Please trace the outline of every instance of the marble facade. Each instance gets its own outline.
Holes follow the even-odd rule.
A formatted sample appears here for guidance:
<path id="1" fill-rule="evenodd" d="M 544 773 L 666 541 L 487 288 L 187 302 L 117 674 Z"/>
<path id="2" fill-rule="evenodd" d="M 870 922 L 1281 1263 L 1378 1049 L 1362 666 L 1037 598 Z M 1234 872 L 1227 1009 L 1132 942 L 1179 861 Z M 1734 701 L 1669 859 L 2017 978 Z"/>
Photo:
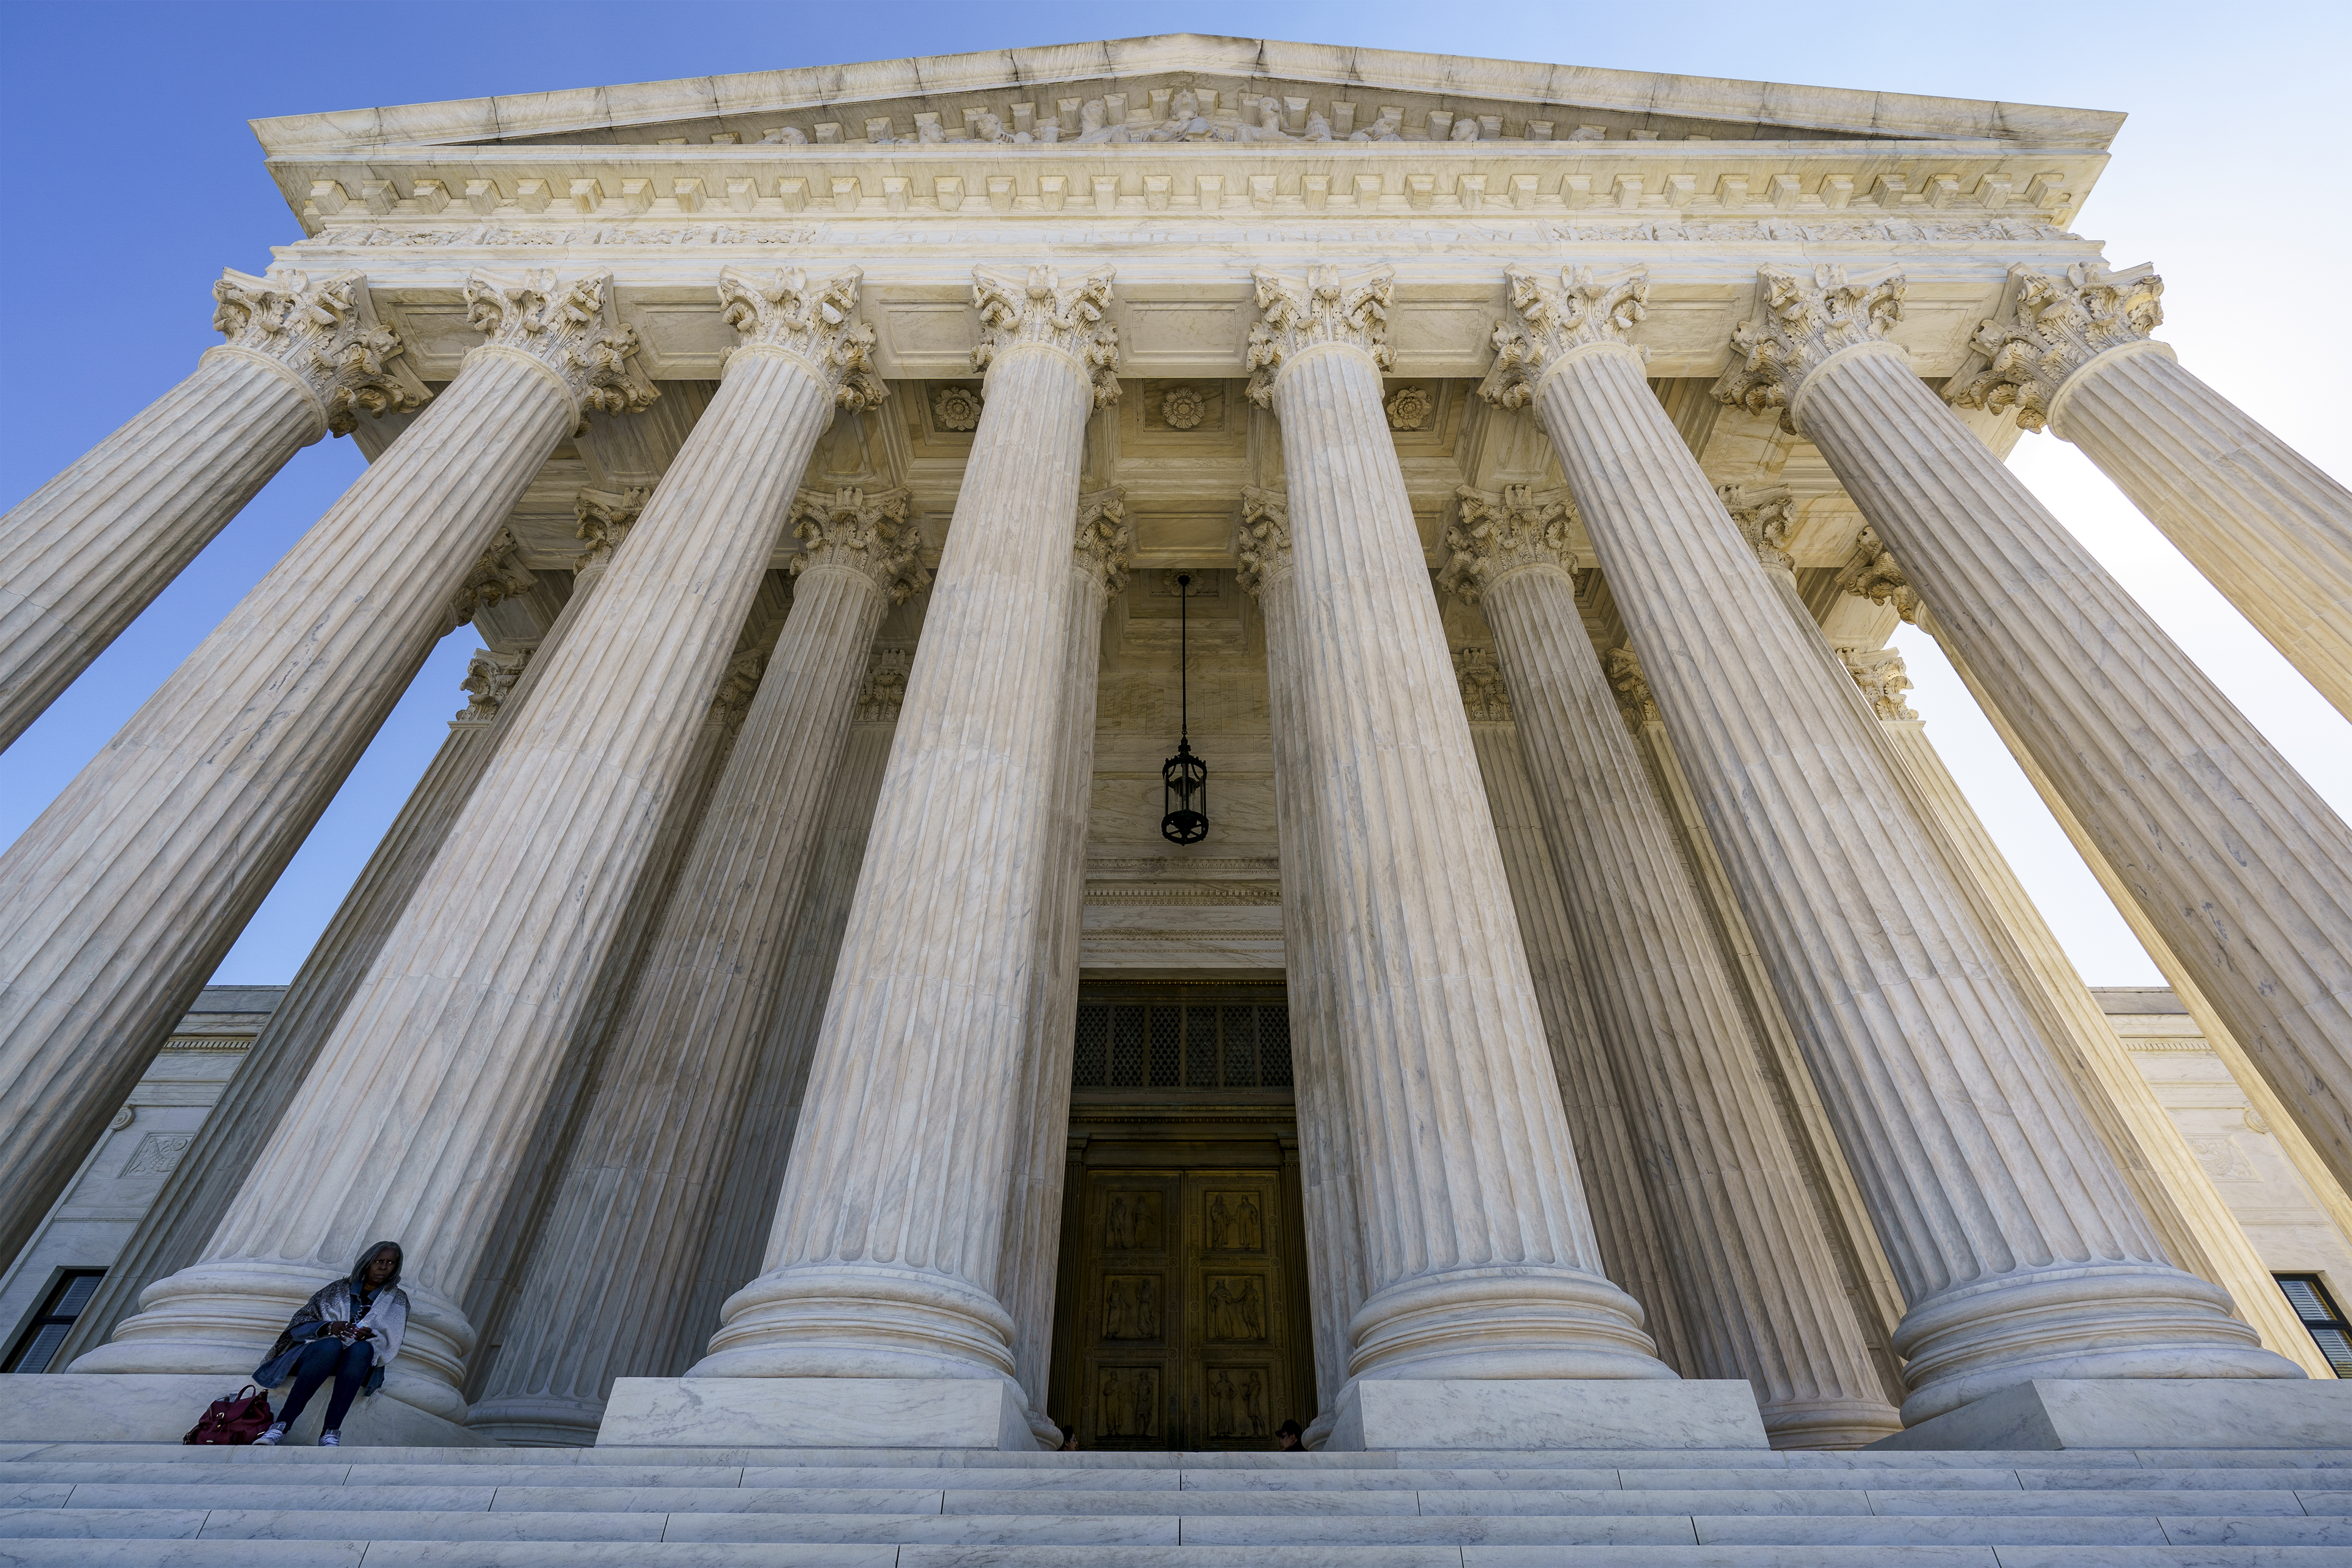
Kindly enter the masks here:
<path id="1" fill-rule="evenodd" d="M 1780 1447 L 1856 1447 L 2059 1379 L 2176 1390 L 2328 1376 L 2242 1226 L 1934 757 L 1887 640 L 1906 621 L 1941 642 L 2258 1100 L 2339 1204 L 2352 1162 L 2352 835 L 2000 462 L 2029 429 L 2079 442 L 2332 700 L 2352 701 L 2352 496 L 2200 383 L 2158 341 L 2160 280 L 2072 234 L 2121 116 L 2082 110 L 1181 36 L 257 121 L 301 237 L 216 291 L 225 343 L 183 384 L 0 521 L 0 725 L 28 722 L 304 440 L 349 433 L 368 471 L 0 860 L 0 1257 L 21 1248 L 436 640 L 469 622 L 482 640 L 450 738 L 71 1342 L 91 1394 L 248 1367 L 291 1308 L 378 1235 L 408 1247 L 412 1339 L 386 1390 L 427 1429 L 496 1440 L 1026 1445 L 1053 1438 L 1050 1340 L 1076 1010 L 1085 975 L 1281 978 L 1294 1041 L 1320 1444 L 1482 1447 L 1500 1424 L 1570 1447 L 1608 1422 L 1746 1436 L 1745 1398 Z M 1180 703 L 1213 774 L 1209 838 L 1173 847 L 1157 823 Z M 829 1414 L 863 1380 L 856 1436 Z"/>

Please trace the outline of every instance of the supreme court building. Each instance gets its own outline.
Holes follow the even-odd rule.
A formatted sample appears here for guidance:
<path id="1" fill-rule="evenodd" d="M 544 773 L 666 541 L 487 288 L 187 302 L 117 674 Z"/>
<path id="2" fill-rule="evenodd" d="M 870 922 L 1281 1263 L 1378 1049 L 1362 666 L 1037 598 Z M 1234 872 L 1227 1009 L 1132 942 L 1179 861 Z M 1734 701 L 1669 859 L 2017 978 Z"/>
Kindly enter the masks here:
<path id="1" fill-rule="evenodd" d="M 378 1238 L 406 1248 L 409 1336 L 353 1442 L 1020 1447 L 1264 1448 L 1287 1416 L 1331 1448 L 1569 1447 L 1599 1424 L 1703 1445 L 1758 1419 L 1778 1447 L 1969 1440 L 1969 1406 L 2028 1384 L 2165 1394 L 2131 1407 L 2207 1420 L 2195 1380 L 2236 1379 L 2251 1410 L 2311 1408 L 2325 1354 L 1937 757 L 1888 639 L 1906 621 L 1940 644 L 2160 966 L 2208 1049 L 2333 1213 L 2352 1184 L 2352 833 L 2002 461 L 2020 438 L 2075 442 L 2324 694 L 2352 715 L 2352 496 L 2200 381 L 2161 341 L 2160 277 L 2074 234 L 2120 114 L 1217 37 L 1175 36 L 257 121 L 297 233 L 265 276 L 226 273 L 209 302 L 223 339 L 148 408 L 0 521 L 0 742 L 16 738 L 301 446 L 348 436 L 370 465 L 0 860 L 0 1261 L 26 1247 L 436 641 L 464 626 L 480 647 L 417 789 L 127 1236 L 16 1410 L 169 1437 L 257 1363 L 292 1310 Z"/>

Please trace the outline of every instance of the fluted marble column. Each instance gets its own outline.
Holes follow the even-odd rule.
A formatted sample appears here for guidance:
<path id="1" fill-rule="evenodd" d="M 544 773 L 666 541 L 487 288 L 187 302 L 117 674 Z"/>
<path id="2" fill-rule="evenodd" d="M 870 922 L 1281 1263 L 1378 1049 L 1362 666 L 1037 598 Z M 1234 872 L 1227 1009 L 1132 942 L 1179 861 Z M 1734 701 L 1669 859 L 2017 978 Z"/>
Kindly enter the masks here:
<path id="1" fill-rule="evenodd" d="M 718 393 L 654 493 L 458 818 L 199 1263 L 153 1286 L 111 1344 L 78 1363 L 82 1371 L 207 1371 L 245 1365 L 308 1293 L 342 1270 L 368 1237 L 399 1237 L 406 1249 L 411 1338 L 386 1386 L 405 1402 L 457 1420 L 473 1328 L 460 1307 L 509 1196 L 599 967 L 608 959 L 707 702 L 733 656 L 731 636 L 758 592 L 796 484 L 837 400 L 869 406 L 880 395 L 864 362 L 871 330 L 855 325 L 856 273 L 815 286 L 795 272 L 764 277 L 724 270 L 718 293 L 741 338 Z"/>
<path id="2" fill-rule="evenodd" d="M 1832 267 L 1809 279 L 1765 268 L 1765 309 L 1735 334 L 1735 360 L 1715 394 L 1756 411 L 1780 408 L 1785 424 L 1811 438 L 1939 623 L 2156 923 L 2342 1179 L 2352 1184 L 2352 832 L 2095 560 L 1926 386 L 1885 332 L 1902 312 L 1902 277 L 1855 285 Z"/>
<path id="3" fill-rule="evenodd" d="M 1817 637 L 1801 628 L 1645 384 L 1642 355 L 1624 338 L 1643 314 L 1645 274 L 1610 279 L 1568 273 L 1558 287 L 1517 270 L 1509 279 L 1517 324 L 1500 327 L 1487 395 L 1507 405 L 1531 403 L 1552 440 L 1648 679 L 1865 1196 L 1909 1308 L 1895 1343 L 1906 1361 L 1906 1425 L 2032 1377 L 2300 1376 L 2229 1315 L 2223 1292 L 2173 1268 L 2051 1063 L 2048 1047 L 1940 856 L 1922 850 L 1889 755 Z"/>
<path id="4" fill-rule="evenodd" d="M 1117 393 L 1108 268 L 1067 285 L 1042 266 L 1024 278 L 975 271 L 986 398 L 926 616 L 761 1274 L 735 1294 L 695 1376 L 856 1376 L 1001 1379 L 1014 1397 L 1012 1321 L 996 1298 L 1016 1119 L 1014 1100 L 1050 868 L 1049 833 L 1056 795 L 1071 541 L 1087 421 Z"/>
<path id="5" fill-rule="evenodd" d="M 1299 716 L 1312 758 L 1318 898 L 1331 949 L 1337 1023 L 1365 1228 L 1368 1295 L 1350 1325 L 1351 1378 L 1673 1378 L 1639 1327 L 1640 1307 L 1603 1278 L 1540 1014 L 1401 469 L 1381 406 L 1389 272 L 1348 277 L 1320 266 L 1301 279 L 1256 274 L 1260 316 L 1249 341 L 1252 401 L 1273 407 L 1281 426 L 1297 614 Z"/>
<path id="6" fill-rule="evenodd" d="M 2145 1180 L 2161 1194 L 2165 1229 L 2177 1260 L 2230 1292 L 2240 1316 L 2256 1329 L 2263 1344 L 2318 1376 L 2335 1375 L 2154 1093 L 1941 759 L 1918 715 L 1904 700 L 1910 684 L 1899 653 L 1882 650 L 1840 652 L 1888 740 L 1904 762 L 1961 870 L 1980 887 L 2018 951 L 2026 980 L 2040 985 L 2063 1018 L 2067 1036 L 2089 1077 L 2083 1093 L 2100 1097 L 2145 1166 Z"/>
<path id="7" fill-rule="evenodd" d="M 328 434 L 349 435 L 359 414 L 417 408 L 428 395 L 406 362 L 399 334 L 375 321 L 363 274 L 347 271 L 313 277 L 290 268 L 274 268 L 261 279 L 229 269 L 214 286 L 215 326 L 228 341 L 205 352 L 194 373 L 0 519 L 0 749 L 5 748 L 136 617 L 296 451 Z"/>
<path id="8" fill-rule="evenodd" d="M 1607 1059 L 1540 811 L 1501 672 L 1490 648 L 1463 648 L 1454 652 L 1472 736 L 1538 1001 L 1605 1271 L 1644 1308 L 1643 1328 L 1656 1344 L 1658 1357 L 1685 1376 L 1699 1375 L 1699 1363 L 1632 1136 L 1621 1086 Z"/>
<path id="9" fill-rule="evenodd" d="M 1651 1196 L 1664 1225 L 1703 1376 L 1744 1379 L 1754 1386 L 1767 1431 L 1781 1447 L 1856 1447 L 1900 1429 L 1885 1397 L 1755 1050 L 1735 984 L 1581 622 L 1566 556 L 1573 505 L 1562 492 L 1486 492 L 1463 486 L 1441 585 L 1480 605 L 1494 633 L 1519 732 L 1609 1054 L 1632 1119 Z"/>
<path id="10" fill-rule="evenodd" d="M 677 1315 L 685 1307 L 757 1047 L 765 1036 L 822 815 L 820 804 L 846 741 L 872 637 L 887 608 L 922 585 L 921 535 L 906 491 L 803 493 L 792 511 L 799 539 L 793 607 L 742 721 L 622 1016 L 605 1050 L 510 1309 L 499 1354 L 467 1424 L 490 1435 L 543 1442 L 593 1442 L 614 1377 L 661 1373 Z"/>
<path id="11" fill-rule="evenodd" d="M 577 593 L 536 642 L 504 654 L 483 648 L 470 662 L 461 687 L 469 700 L 449 726 L 449 733 L 312 948 L 199 1131 L 112 1264 L 55 1360 L 59 1365 L 106 1342 L 148 1285 L 195 1261 L 348 1001 L 496 750 L 499 739 L 526 699 L 543 655 L 561 637 Z M 450 612 L 455 622 L 530 587 L 534 578 L 516 563 L 515 540 L 504 531 L 478 563 Z"/>
<path id="12" fill-rule="evenodd" d="M 450 598 L 549 455 L 592 405 L 617 411 L 649 400 L 654 389 L 635 363 L 635 336 L 614 315 L 608 277 L 501 279 L 478 273 L 466 283 L 471 321 L 491 340 L 470 353 L 459 375 L 212 632 L 0 859 L 0 1255 L 13 1255 L 290 858 L 447 624 Z"/>
<path id="13" fill-rule="evenodd" d="M 1953 382 L 1946 395 L 1956 405 L 2000 412 L 2013 407 L 2021 428 L 2049 431 L 2080 447 L 2210 582 L 2347 718 L 2352 718 L 2352 493 L 2179 363 L 2170 347 L 2147 337 L 2161 321 L 2162 280 L 2147 264 L 2117 272 L 2086 262 L 2053 276 L 2022 265 L 2011 268 L 2014 301 L 2001 318 L 1983 321 L 1971 344 L 1989 363 L 1978 374 Z"/>
<path id="14" fill-rule="evenodd" d="M 720 1191 L 695 1270 L 694 1289 L 662 1364 L 662 1375 L 677 1375 L 699 1358 L 719 1323 L 726 1299 L 759 1272 L 798 1122 L 811 1058 L 823 1020 L 904 693 L 909 656 L 903 647 L 876 648 L 869 657 L 848 742 L 828 790 L 815 861 L 797 915 L 770 1026 L 745 1093 Z"/>
<path id="15" fill-rule="evenodd" d="M 1045 851 L 1048 866 L 1039 942 L 1032 973 L 1028 1039 L 1023 1054 L 1013 1148 L 1013 1175 L 1000 1268 L 1000 1297 L 1013 1319 L 1016 1377 L 1027 1396 L 1030 1428 L 1049 1449 L 1060 1447 L 1059 1431 L 1046 1410 L 1067 1159 L 1067 1141 L 1100 650 L 1104 613 L 1125 587 L 1134 535 L 1124 516 L 1123 491 L 1115 488 L 1080 498 L 1075 529 L 1064 639 L 1066 689 L 1054 751 L 1057 773 Z"/>
<path id="16" fill-rule="evenodd" d="M 1265 633 L 1278 851 L 1280 857 L 1286 990 L 1294 1058 L 1294 1079 L 1318 1408 L 1302 1438 L 1308 1448 L 1321 1449 L 1336 1422 L 1338 1392 L 1348 1383 L 1349 1326 L 1368 1293 L 1361 1213 L 1344 1077 L 1347 1067 L 1338 1047 L 1331 956 L 1320 898 L 1310 738 L 1301 721 L 1297 604 L 1286 500 L 1279 495 L 1249 486 L 1242 493 L 1242 517 L 1235 537 L 1238 583 L 1256 599 Z"/>

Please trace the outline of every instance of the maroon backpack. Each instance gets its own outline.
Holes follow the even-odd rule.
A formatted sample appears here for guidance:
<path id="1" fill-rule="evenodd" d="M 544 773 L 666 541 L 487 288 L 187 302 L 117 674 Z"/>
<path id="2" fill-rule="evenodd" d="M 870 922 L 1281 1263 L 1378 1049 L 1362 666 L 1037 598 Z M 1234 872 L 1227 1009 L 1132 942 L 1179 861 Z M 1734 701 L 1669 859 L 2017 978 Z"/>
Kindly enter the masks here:
<path id="1" fill-rule="evenodd" d="M 272 1425 L 273 1415 L 266 1393 L 249 1383 L 238 1394 L 213 1402 L 194 1427 L 183 1436 L 184 1445 L 250 1445 Z"/>

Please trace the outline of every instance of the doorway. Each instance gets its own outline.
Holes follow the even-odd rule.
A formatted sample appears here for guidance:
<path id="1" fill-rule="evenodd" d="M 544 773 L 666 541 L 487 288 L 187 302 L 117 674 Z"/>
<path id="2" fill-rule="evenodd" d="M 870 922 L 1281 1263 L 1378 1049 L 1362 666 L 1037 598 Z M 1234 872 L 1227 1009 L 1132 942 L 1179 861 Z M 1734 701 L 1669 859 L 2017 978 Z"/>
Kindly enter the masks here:
<path id="1" fill-rule="evenodd" d="M 1140 1450 L 1271 1449 L 1281 1421 L 1309 1422 L 1316 1409 L 1295 1115 L 1289 1081 L 1286 1018 L 1280 986 L 1161 984 L 1082 993 L 1077 1070 L 1074 1087 L 1049 1407 L 1055 1419 L 1076 1427 L 1082 1448 Z M 1183 1041 L 1184 1070 L 1161 1074 L 1142 1064 L 1160 1052 L 1138 1050 L 1139 1071 L 1120 1071 L 1117 1037 L 1130 1033 L 1139 1041 Z"/>

